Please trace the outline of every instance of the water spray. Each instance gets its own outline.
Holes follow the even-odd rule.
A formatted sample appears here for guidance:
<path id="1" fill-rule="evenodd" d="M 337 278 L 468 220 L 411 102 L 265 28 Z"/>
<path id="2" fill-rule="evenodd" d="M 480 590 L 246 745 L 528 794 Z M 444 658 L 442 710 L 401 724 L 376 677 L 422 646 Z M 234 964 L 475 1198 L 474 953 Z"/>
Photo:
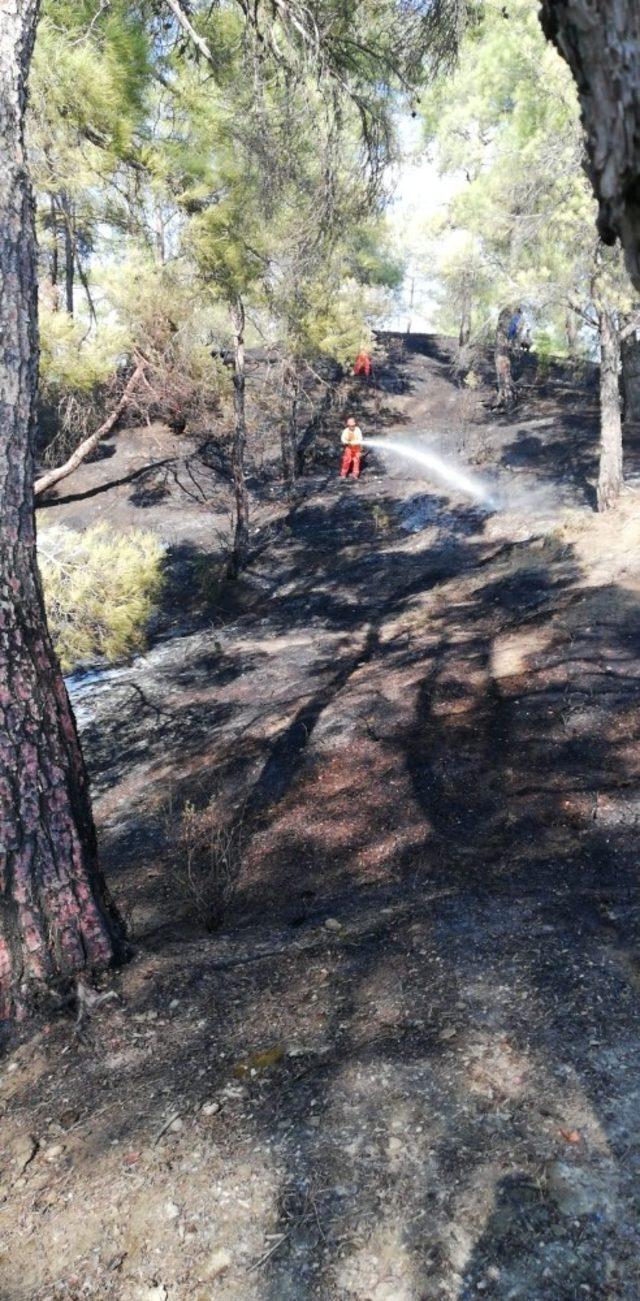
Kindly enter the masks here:
<path id="1" fill-rule="evenodd" d="M 420 465 L 430 477 L 452 487 L 488 507 L 493 507 L 495 503 L 485 485 L 458 466 L 447 461 L 437 453 L 407 440 L 371 437 L 365 439 L 365 446 L 374 447 L 384 453 L 393 453 Z"/>

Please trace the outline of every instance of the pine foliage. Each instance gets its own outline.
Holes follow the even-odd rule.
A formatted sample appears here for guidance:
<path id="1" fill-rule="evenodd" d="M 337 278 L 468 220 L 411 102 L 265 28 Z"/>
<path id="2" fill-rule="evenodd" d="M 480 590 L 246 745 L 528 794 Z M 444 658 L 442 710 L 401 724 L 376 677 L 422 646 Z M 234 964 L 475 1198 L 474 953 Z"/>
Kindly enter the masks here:
<path id="1" fill-rule="evenodd" d="M 144 648 L 147 627 L 163 585 L 163 548 L 153 533 L 139 529 L 120 534 L 100 523 L 81 534 L 65 527 L 55 526 L 40 530 L 38 551 L 49 625 L 64 670 L 69 671 L 79 664 L 100 657 L 112 663 Z"/>

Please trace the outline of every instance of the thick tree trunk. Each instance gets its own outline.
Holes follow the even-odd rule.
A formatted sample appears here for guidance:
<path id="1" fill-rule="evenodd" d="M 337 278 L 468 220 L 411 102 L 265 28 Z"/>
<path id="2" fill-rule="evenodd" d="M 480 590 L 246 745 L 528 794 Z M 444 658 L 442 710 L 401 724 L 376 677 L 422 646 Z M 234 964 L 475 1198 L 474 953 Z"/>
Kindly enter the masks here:
<path id="1" fill-rule="evenodd" d="M 513 406 L 515 399 L 511 367 L 511 349 L 508 334 L 509 324 L 513 315 L 513 309 L 505 308 L 500 313 L 497 324 L 495 350 L 495 362 L 497 385 L 497 399 L 498 405 L 508 409 Z"/>
<path id="2" fill-rule="evenodd" d="M 297 477 L 298 463 L 298 419 L 299 385 L 296 366 L 294 362 L 286 366 L 283 385 L 288 407 L 287 417 L 283 422 L 281 430 L 281 451 L 283 479 L 289 491 L 293 489 Z"/>
<path id="3" fill-rule="evenodd" d="M 628 268 L 636 288 L 640 289 L 640 5 L 637 0 L 549 0 L 542 0 L 541 19 L 546 34 L 554 43 L 571 68 L 578 87 L 587 140 L 592 184 L 599 203 L 599 230 L 604 243 L 612 244 L 618 236 L 625 250 Z"/>
<path id="4" fill-rule="evenodd" d="M 242 300 L 238 299 L 230 308 L 231 319 L 234 335 L 234 432 L 232 448 L 232 467 L 235 502 L 235 525 L 233 546 L 228 568 L 229 577 L 236 578 L 246 556 L 249 540 L 249 503 L 245 477 L 246 420 L 245 403 L 245 358 L 244 335 L 245 315 Z"/>
<path id="5" fill-rule="evenodd" d="M 111 962 L 121 947 L 122 932 L 99 873 L 87 781 L 71 708 L 47 630 L 36 553 L 32 487 L 35 395 L 37 379 L 36 267 L 33 205 L 24 152 L 24 119 L 27 77 L 38 12 L 37 0 L 16 0 L 0 9 L 0 1017 L 24 1014 L 33 984 Z"/>
<path id="6" fill-rule="evenodd" d="M 602 309 L 599 313 L 599 325 L 601 354 L 600 369 L 600 458 L 597 488 L 597 511 L 604 511 L 614 506 L 622 489 L 623 481 L 622 432 L 619 380 L 620 345 L 617 325 L 612 313 Z"/>
<path id="7" fill-rule="evenodd" d="M 635 330 L 621 340 L 622 382 L 624 398 L 624 421 L 640 422 L 640 339 L 636 337 Z"/>

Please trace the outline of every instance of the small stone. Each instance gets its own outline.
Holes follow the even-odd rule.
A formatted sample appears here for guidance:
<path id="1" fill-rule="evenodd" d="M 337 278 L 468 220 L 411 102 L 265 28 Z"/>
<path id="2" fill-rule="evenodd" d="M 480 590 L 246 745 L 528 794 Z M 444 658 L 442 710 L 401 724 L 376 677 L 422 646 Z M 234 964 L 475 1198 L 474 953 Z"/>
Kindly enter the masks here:
<path id="1" fill-rule="evenodd" d="M 166 1218 L 173 1221 L 178 1218 L 180 1211 L 176 1203 L 169 1201 L 165 1206 L 165 1212 Z"/>
<path id="2" fill-rule="evenodd" d="M 388 1141 L 388 1145 L 387 1145 L 389 1154 L 394 1154 L 402 1150 L 403 1145 L 400 1139 L 394 1136 L 391 1136 Z"/>
<path id="3" fill-rule="evenodd" d="M 59 1121 L 59 1125 L 64 1129 L 69 1129 L 79 1121 L 80 1117 L 80 1113 L 74 1109 L 69 1109 L 60 1114 Z"/>
<path id="4" fill-rule="evenodd" d="M 217 1101 L 214 1100 L 204 1103 L 201 1109 L 201 1114 L 207 1117 L 217 1114 L 221 1109 L 221 1103 Z"/>
<path id="5" fill-rule="evenodd" d="M 204 1276 L 208 1281 L 218 1277 L 228 1270 L 232 1264 L 232 1258 L 230 1252 L 224 1248 L 218 1248 L 213 1251 L 205 1265 Z"/>
<path id="6" fill-rule="evenodd" d="M 47 1162 L 54 1162 L 62 1155 L 65 1149 L 63 1144 L 55 1144 L 45 1150 L 43 1154 L 44 1158 Z"/>
<path id="7" fill-rule="evenodd" d="M 324 925 L 325 929 L 334 932 L 338 932 L 342 930 L 342 925 L 338 919 L 334 918 L 329 918 L 325 920 Z"/>
<path id="8" fill-rule="evenodd" d="M 38 1139 L 32 1135 L 22 1135 L 17 1138 L 11 1146 L 11 1154 L 20 1174 L 24 1171 L 33 1159 L 38 1151 L 39 1147 Z"/>
<path id="9" fill-rule="evenodd" d="M 173 1133 L 181 1132 L 184 1128 L 184 1122 L 180 1117 L 174 1119 L 169 1127 L 169 1131 Z"/>

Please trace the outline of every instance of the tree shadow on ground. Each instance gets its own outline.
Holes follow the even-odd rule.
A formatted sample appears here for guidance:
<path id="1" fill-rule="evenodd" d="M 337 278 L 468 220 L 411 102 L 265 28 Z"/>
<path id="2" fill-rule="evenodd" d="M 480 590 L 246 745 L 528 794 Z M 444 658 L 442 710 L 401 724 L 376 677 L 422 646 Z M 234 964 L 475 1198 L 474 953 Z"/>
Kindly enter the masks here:
<path id="1" fill-rule="evenodd" d="M 267 560 L 275 589 L 261 616 L 220 631 L 220 651 L 201 640 L 159 671 L 157 704 L 171 715 L 150 727 L 140 796 L 148 801 L 155 768 L 170 753 L 177 783 L 218 784 L 223 800 L 247 799 L 255 814 L 247 873 L 230 920 L 218 935 L 143 937 L 126 1015 L 108 1012 L 118 1051 L 79 1050 L 71 1070 L 93 1122 L 86 1138 L 85 1158 L 101 1175 L 122 1144 L 142 1161 L 142 1197 L 188 1197 L 199 1175 L 180 1157 L 180 1133 L 155 1141 L 161 1125 L 176 1110 L 188 1118 L 204 1156 L 207 1212 L 217 1182 L 238 1206 L 237 1167 L 249 1165 L 248 1186 L 269 1166 L 269 1188 L 239 1242 L 238 1294 L 266 1301 L 352 1296 L 391 1297 L 545 1296 L 570 1301 L 586 1286 L 633 1296 L 637 1107 L 637 819 L 639 815 L 640 621 L 636 594 L 614 585 L 586 588 L 576 555 L 552 538 L 514 544 L 488 541 L 477 513 L 436 510 L 443 536 L 427 547 L 395 526 L 380 537 L 366 501 L 356 495 L 306 505 Z M 581 1210 L 557 1191 L 557 1162 L 588 1180 Z M 148 897 L 160 891 L 166 864 L 147 838 Z M 50 1075 L 44 1073 L 23 1103 L 50 1113 Z M 135 742 L 135 712 L 111 752 L 112 764 Z M 207 1125 L 198 1108 L 221 1089 L 220 1122 Z M 242 1067 L 258 1049 L 279 1049 L 269 1069 Z M 132 853 L 140 861 L 151 822 L 136 830 Z M 167 1234 L 159 1213 L 147 1233 Z M 393 515 L 398 505 L 383 494 L 377 501 Z"/>
<path id="2" fill-rule="evenodd" d="M 404 540 L 392 532 L 371 565 L 362 563 L 376 533 L 363 525 L 366 504 L 354 498 L 303 512 L 280 558 L 282 586 L 273 614 L 265 613 L 260 641 L 308 633 L 300 678 L 278 683 L 277 699 L 269 700 L 264 673 L 267 653 L 240 621 L 231 643 L 210 660 L 203 643 L 163 681 L 163 709 L 185 671 L 189 690 L 215 689 L 210 701 L 193 700 L 183 731 L 153 735 L 152 761 L 163 750 L 181 754 L 190 734 L 197 752 L 220 779 L 212 743 L 212 704 L 244 730 L 252 757 L 244 770 L 245 793 L 256 801 L 253 869 L 234 917 L 217 938 L 142 947 L 127 1018 L 161 1015 L 132 1034 L 117 1010 L 109 1014 L 122 1058 L 81 1047 L 64 1083 L 82 1079 L 83 1114 L 98 1115 L 84 1142 L 92 1169 L 103 1169 L 123 1146 L 160 1182 L 162 1204 L 192 1189 L 196 1174 L 181 1175 L 179 1135 L 151 1145 L 166 1116 L 176 1110 L 191 1118 L 206 1165 L 233 1191 L 240 1151 L 274 1163 L 259 1222 L 260 1235 L 281 1234 L 281 1244 L 253 1275 L 244 1273 L 247 1297 L 546 1295 L 568 1301 L 584 1286 L 610 1286 L 634 1239 L 620 1206 L 630 1205 L 638 1054 L 633 944 L 637 933 L 636 812 L 639 807 L 637 737 L 640 716 L 639 616 L 636 595 L 614 586 L 587 589 L 572 551 L 550 539 L 543 544 L 489 544 L 479 532 L 412 553 L 394 551 Z M 553 1164 L 586 1169 L 585 1209 L 567 1211 L 553 1182 Z M 281 1045 L 272 1068 L 241 1075 L 239 1084 L 232 1067 L 256 1051 Z M 221 1125 L 208 1129 L 198 1108 L 217 1088 L 226 1092 Z M 50 1074 L 30 1088 L 29 1108 L 50 1108 Z M 319 544 L 336 564 L 322 581 L 314 569 Z M 158 893 L 163 863 L 148 859 L 148 891 Z M 274 1238 L 241 1259 L 241 1272 L 255 1266 Z M 184 701 L 173 704 L 177 728 L 183 722 Z M 351 603 L 343 604 L 341 589 L 349 575 Z M 234 759 L 228 733 L 220 757 Z M 136 1097 L 136 1108 L 122 1107 L 121 1096 Z"/>
<path id="3" fill-rule="evenodd" d="M 637 936 L 638 899 L 634 819 L 621 826 L 615 799 L 638 798 L 638 766 L 628 742 L 638 736 L 637 601 L 614 587 L 579 596 L 576 567 L 565 557 L 545 583 L 532 626 L 551 625 L 545 651 L 524 653 L 518 673 L 494 677 L 496 582 L 442 617 L 444 637 L 421 685 L 406 744 L 407 765 L 427 836 L 409 857 L 420 872 L 420 887 L 401 897 L 408 911 L 401 937 L 396 920 L 372 922 L 366 937 L 353 936 L 352 895 L 342 894 L 344 933 L 331 1040 L 335 1055 L 314 1084 L 315 1118 L 322 1107 L 320 1131 L 306 1128 L 306 1142 L 295 1125 L 286 1185 L 309 1189 L 320 1180 L 333 1191 L 321 1208 L 321 1247 L 312 1217 L 298 1224 L 288 1260 L 273 1264 L 267 1298 L 288 1296 L 304 1256 L 326 1259 L 322 1283 L 315 1281 L 308 1295 L 337 1295 L 375 1253 L 381 1261 L 392 1222 L 396 1236 L 387 1247 L 390 1286 L 414 1286 L 416 1296 L 435 1296 L 452 1279 L 461 1299 L 489 1287 L 493 1294 L 573 1296 L 582 1285 L 609 1285 L 626 1260 L 625 1229 L 612 1245 L 621 1200 L 630 1195 L 628 1160 L 630 1061 L 639 1062 L 638 1035 L 629 1036 L 636 985 L 621 955 Z M 401 967 L 395 1009 L 383 1009 L 381 1029 L 362 1017 L 362 992 L 382 974 L 382 991 L 392 989 L 394 940 Z M 581 658 L 575 641 L 605 603 L 613 602 L 623 631 L 611 622 Z M 499 592 L 501 613 L 514 612 L 512 583 Z M 355 1267 L 341 1276 L 344 1242 L 350 1243 Z M 440 886 L 454 897 L 429 903 L 428 891 Z M 354 1122 L 338 1120 L 347 1092 Z M 358 852 L 353 837 L 343 851 L 345 866 Z M 605 729 L 598 693 L 608 689 Z M 571 1147 L 577 1107 L 582 1132 Z M 276 1226 L 285 1232 L 292 1227 L 288 1211 Z M 309 843 L 300 846 L 299 862 L 309 858 Z M 410 1170 L 401 1178 L 398 1151 Z M 400 899 L 391 885 L 386 904 Z M 304 1102 L 296 1116 L 303 1130 Z"/>
<path id="4" fill-rule="evenodd" d="M 144 485 L 161 470 L 175 463 L 175 458 L 161 458 L 148 465 L 141 466 L 119 478 L 106 481 L 79 492 L 69 493 L 65 496 L 57 495 L 53 497 L 47 496 L 37 505 L 39 510 L 51 509 L 91 499 L 128 484 L 140 484 L 131 496 L 133 501 L 137 492 L 143 494 L 145 490 Z M 116 453 L 114 447 L 112 454 Z"/>

